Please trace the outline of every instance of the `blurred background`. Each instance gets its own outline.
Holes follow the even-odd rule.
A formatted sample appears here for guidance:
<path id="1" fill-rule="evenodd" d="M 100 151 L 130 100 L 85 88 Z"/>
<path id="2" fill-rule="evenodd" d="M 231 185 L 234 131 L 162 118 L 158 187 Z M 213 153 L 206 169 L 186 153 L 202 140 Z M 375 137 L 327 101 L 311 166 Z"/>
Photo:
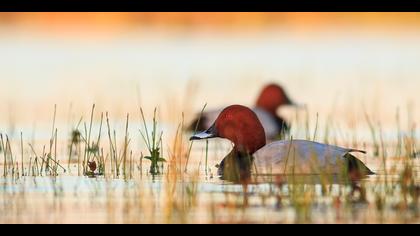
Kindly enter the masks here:
<path id="1" fill-rule="evenodd" d="M 283 86 L 294 101 L 308 106 L 311 121 L 315 120 L 316 112 L 324 123 L 330 115 L 337 121 L 343 120 L 347 127 L 354 127 L 354 123 L 366 123 L 363 111 L 385 127 L 395 127 L 398 109 L 402 125 L 408 129 L 420 120 L 418 91 L 420 87 L 420 14 L 416 13 L 0 13 L 0 128 L 9 132 L 15 132 L 45 122 L 51 124 L 54 103 L 58 105 L 57 118 L 74 126 L 82 114 L 88 118 L 92 104 L 96 103 L 98 111 L 111 111 L 114 118 L 124 122 L 125 113 L 130 112 L 137 120 L 139 103 L 150 115 L 155 107 L 159 107 L 164 120 L 178 122 L 182 112 L 186 113 L 186 122 L 207 103 L 207 109 L 236 103 L 252 106 L 263 86 L 268 82 L 277 82 Z M 293 109 L 287 108 L 278 112 L 291 119 L 295 116 Z"/>

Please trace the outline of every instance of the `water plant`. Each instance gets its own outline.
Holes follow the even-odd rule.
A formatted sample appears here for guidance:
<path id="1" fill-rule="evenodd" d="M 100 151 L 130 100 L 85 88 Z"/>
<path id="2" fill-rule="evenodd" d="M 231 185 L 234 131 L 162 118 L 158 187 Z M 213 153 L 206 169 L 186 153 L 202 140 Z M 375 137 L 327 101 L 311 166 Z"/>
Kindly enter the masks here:
<path id="1" fill-rule="evenodd" d="M 116 175 L 116 177 L 120 176 L 121 164 L 123 165 L 123 173 L 124 177 L 127 177 L 127 171 L 126 173 L 127 163 L 127 156 L 129 152 L 128 147 L 131 141 L 129 138 L 128 130 L 129 118 L 129 114 L 127 114 L 125 130 L 124 145 L 122 151 L 122 153 L 118 153 L 117 140 L 116 130 L 113 130 L 113 135 L 111 135 L 111 128 L 109 122 L 109 116 L 107 111 L 106 113 L 106 119 L 108 131 L 108 136 L 110 152 L 109 154 L 110 158 L 111 172 Z M 100 168 L 105 168 L 106 158 L 104 158 L 103 150 L 101 148 L 102 152 L 99 156 L 99 162 Z M 98 136 L 98 143 L 100 139 L 100 136 Z M 102 171 L 105 173 L 105 170 Z"/>
<path id="2" fill-rule="evenodd" d="M 140 108 L 141 116 L 143 122 L 144 128 L 144 133 L 140 130 L 139 130 L 142 137 L 146 145 L 149 152 L 149 156 L 144 156 L 144 158 L 150 160 L 151 162 L 149 173 L 153 175 L 160 174 L 161 172 L 159 168 L 159 163 L 166 162 L 166 160 L 162 157 L 161 152 L 162 142 L 162 138 L 163 132 L 160 133 L 159 137 L 158 139 L 157 132 L 157 125 L 156 114 L 157 108 L 154 109 L 153 122 L 151 133 L 149 134 L 146 123 L 145 117 L 142 108 Z"/>
<path id="3" fill-rule="evenodd" d="M 194 142 L 195 141 L 191 141 L 190 144 L 188 152 L 185 166 L 184 171 L 186 173 L 188 169 L 188 164 L 192 148 L 192 146 Z M 200 115 L 196 124 L 194 131 L 194 133 L 196 133 L 198 129 L 199 123 L 200 125 L 200 120 L 201 120 L 205 109 L 207 105 L 207 103 L 205 103 L 200 113 Z"/>

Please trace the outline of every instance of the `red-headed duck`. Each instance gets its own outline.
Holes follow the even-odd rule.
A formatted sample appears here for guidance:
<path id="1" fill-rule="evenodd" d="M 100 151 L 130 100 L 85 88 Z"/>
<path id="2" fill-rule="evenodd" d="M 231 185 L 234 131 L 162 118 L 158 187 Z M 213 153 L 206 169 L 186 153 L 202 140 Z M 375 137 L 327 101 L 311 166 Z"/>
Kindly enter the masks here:
<path id="1" fill-rule="evenodd" d="M 219 115 L 213 125 L 205 131 L 193 135 L 190 140 L 206 139 L 218 137 L 227 139 L 234 143 L 233 149 L 222 161 L 219 166 L 218 174 L 222 176 L 222 179 L 233 180 L 241 179 L 248 176 L 253 171 L 259 174 L 347 174 L 350 176 L 365 176 L 373 173 L 365 164 L 349 153 L 354 152 L 360 152 L 365 153 L 364 151 L 303 140 L 285 140 L 273 142 L 266 146 L 265 132 L 263 127 L 256 114 L 250 109 L 241 105 L 231 105 L 223 110 Z"/>
<path id="2" fill-rule="evenodd" d="M 289 132 L 290 128 L 288 123 L 284 119 L 277 115 L 277 111 L 281 106 L 288 105 L 295 105 L 289 98 L 284 90 L 279 84 L 272 83 L 265 86 L 260 93 L 254 108 L 252 109 L 255 113 L 262 124 L 265 131 L 267 141 L 275 139 L 279 137 L 283 137 Z M 220 113 L 224 109 L 215 109 L 203 113 L 200 119 L 200 114 L 198 114 L 192 123 L 188 127 L 188 131 L 195 131 L 197 127 L 197 131 L 202 131 L 206 129 L 215 122 Z"/>

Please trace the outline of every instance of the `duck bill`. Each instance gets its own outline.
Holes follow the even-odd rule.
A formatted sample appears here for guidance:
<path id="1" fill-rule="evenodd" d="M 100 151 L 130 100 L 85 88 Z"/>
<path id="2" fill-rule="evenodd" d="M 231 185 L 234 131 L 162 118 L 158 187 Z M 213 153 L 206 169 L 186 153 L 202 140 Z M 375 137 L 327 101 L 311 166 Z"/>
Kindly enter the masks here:
<path id="1" fill-rule="evenodd" d="M 198 133 L 190 137 L 189 141 L 195 140 L 208 139 L 218 137 L 215 127 L 214 123 L 210 128 L 205 131 Z"/>
<path id="2" fill-rule="evenodd" d="M 294 106 L 295 104 L 290 98 L 286 96 L 286 98 L 285 105 L 289 105 Z"/>
<path id="3" fill-rule="evenodd" d="M 290 103 L 292 104 L 288 104 L 291 106 L 297 109 L 303 109 L 307 108 L 306 104 Z"/>
<path id="4" fill-rule="evenodd" d="M 287 97 L 286 105 L 287 105 L 297 108 L 305 108 L 305 105 L 303 104 L 296 103 L 288 98 Z"/>

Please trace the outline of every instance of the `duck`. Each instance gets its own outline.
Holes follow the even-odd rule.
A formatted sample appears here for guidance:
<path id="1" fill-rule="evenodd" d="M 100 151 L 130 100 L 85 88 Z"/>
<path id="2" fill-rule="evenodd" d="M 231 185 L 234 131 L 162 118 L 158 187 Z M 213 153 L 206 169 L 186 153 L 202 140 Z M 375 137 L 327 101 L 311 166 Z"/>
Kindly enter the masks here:
<path id="1" fill-rule="evenodd" d="M 274 83 L 269 83 L 261 90 L 255 105 L 252 109 L 261 122 L 264 128 L 267 140 L 274 140 L 285 137 L 290 132 L 290 124 L 277 114 L 277 111 L 280 107 L 288 105 L 298 107 L 298 105 L 291 100 L 281 85 Z M 213 123 L 219 115 L 223 108 L 220 108 L 207 111 L 196 115 L 192 122 L 188 125 L 187 130 L 192 132 L 203 131 Z"/>
<path id="2" fill-rule="evenodd" d="M 319 175 L 324 174 L 339 175 L 343 174 L 350 177 L 361 178 L 365 176 L 375 174 L 366 165 L 352 154 L 353 152 L 366 153 L 365 151 L 351 148 L 347 148 L 305 140 L 279 140 L 266 144 L 265 131 L 263 126 L 255 112 L 251 109 L 242 105 L 231 105 L 222 110 L 212 125 L 204 131 L 197 133 L 190 137 L 190 141 L 214 138 L 222 138 L 227 139 L 232 142 L 233 148 L 229 154 L 222 160 L 218 166 L 218 175 L 223 179 L 234 181 L 248 179 L 252 173 L 259 175 L 265 175 L 269 174 L 274 175 Z"/>

